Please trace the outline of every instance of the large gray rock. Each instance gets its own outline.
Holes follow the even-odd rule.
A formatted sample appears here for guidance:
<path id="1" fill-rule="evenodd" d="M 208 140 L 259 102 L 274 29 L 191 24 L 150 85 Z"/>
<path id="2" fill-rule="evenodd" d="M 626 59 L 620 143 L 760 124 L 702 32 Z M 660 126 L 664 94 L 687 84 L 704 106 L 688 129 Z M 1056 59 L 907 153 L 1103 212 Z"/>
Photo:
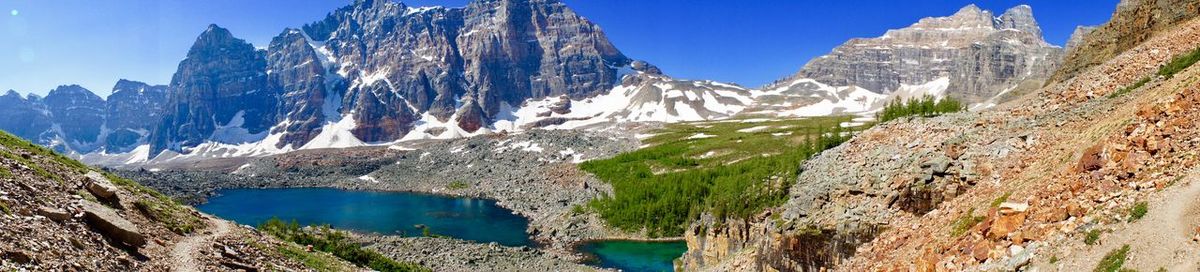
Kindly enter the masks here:
<path id="1" fill-rule="evenodd" d="M 1046 43 L 1029 6 L 1022 5 L 1010 9 L 999 17 L 970 4 L 949 17 L 926 18 L 907 28 L 891 30 L 881 37 L 866 39 L 853 39 L 836 48 L 829 54 L 812 60 L 799 72 L 790 78 L 810 78 L 834 86 L 858 86 L 877 93 L 887 94 L 898 90 L 902 84 L 913 85 L 924 84 L 943 77 L 951 79 L 947 94 L 970 103 L 982 102 L 1025 81 L 1040 82 L 1055 70 L 1062 54 L 1062 49 Z M 792 80 L 778 81 L 786 83 Z"/>
<path id="2" fill-rule="evenodd" d="M 92 194 L 102 199 L 109 200 L 118 200 L 118 188 L 106 178 L 96 172 L 91 172 L 86 175 L 88 181 L 85 186 Z"/>
<path id="3" fill-rule="evenodd" d="M 82 207 L 85 218 L 89 225 L 96 229 L 106 237 L 129 246 L 136 247 L 140 247 L 146 244 L 146 240 L 136 225 L 120 216 L 116 211 L 100 204 L 88 201 L 82 201 Z"/>

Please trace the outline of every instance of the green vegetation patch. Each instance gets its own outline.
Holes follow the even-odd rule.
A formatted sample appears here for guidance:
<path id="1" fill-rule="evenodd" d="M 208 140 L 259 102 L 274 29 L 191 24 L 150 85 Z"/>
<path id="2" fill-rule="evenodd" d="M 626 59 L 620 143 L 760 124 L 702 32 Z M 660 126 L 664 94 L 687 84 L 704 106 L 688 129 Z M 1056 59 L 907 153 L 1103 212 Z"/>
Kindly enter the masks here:
<path id="1" fill-rule="evenodd" d="M 650 237 L 680 236 L 686 225 L 703 213 L 710 212 L 720 220 L 733 217 L 747 217 L 768 207 L 780 205 L 786 201 L 788 189 L 795 180 L 802 162 L 821 151 L 835 146 L 848 139 L 852 131 L 861 127 L 841 128 L 840 123 L 851 121 L 850 116 L 795 119 L 742 119 L 674 124 L 668 125 L 644 141 L 648 146 L 638 150 L 621 154 L 609 159 L 588 161 L 580 164 L 580 168 L 613 185 L 614 193 L 594 200 L 588 205 L 611 225 L 625 231 L 636 232 L 645 229 Z"/>
<path id="2" fill-rule="evenodd" d="M 931 117 L 947 113 L 951 113 L 965 110 L 965 106 L 958 100 L 948 97 L 943 98 L 939 100 L 932 96 L 927 95 L 920 98 L 906 99 L 902 100 L 898 99 L 893 100 L 876 114 L 878 122 L 885 122 L 906 117 L 914 116 L 921 117 Z"/>
<path id="3" fill-rule="evenodd" d="M 61 176 L 53 174 L 32 161 L 33 160 L 28 159 L 13 153 L 7 150 L 0 150 L 0 156 L 4 157 L 11 160 L 15 161 L 34 171 L 35 174 L 43 178 L 48 179 L 55 180 L 61 183 L 64 182 Z M 7 147 L 12 148 L 11 145 Z"/>
<path id="4" fill-rule="evenodd" d="M 73 169 L 81 174 L 85 173 L 90 169 L 87 165 L 62 155 L 49 149 L 22 139 L 6 132 L 0 132 L 0 144 L 9 148 L 22 149 L 35 155 L 49 158 L 58 163 Z"/>
<path id="5" fill-rule="evenodd" d="M 978 224 L 984 221 L 987 218 L 984 216 L 974 216 L 973 214 L 975 210 L 972 208 L 964 214 L 960 218 L 956 219 L 952 225 L 951 233 L 950 233 L 952 237 L 958 237 L 964 234 L 973 227 Z"/>
<path id="6" fill-rule="evenodd" d="M 447 187 L 448 189 L 455 190 L 459 190 L 468 188 L 470 186 L 466 183 L 461 181 L 455 181 L 450 183 Z"/>
<path id="7" fill-rule="evenodd" d="M 1145 77 L 1131 85 L 1122 88 L 1106 96 L 1109 98 L 1115 98 L 1129 93 L 1143 86 L 1148 83 L 1152 79 L 1149 77 Z"/>
<path id="8" fill-rule="evenodd" d="M 153 220 L 162 223 L 171 231 L 181 235 L 191 233 L 198 229 L 203 227 L 203 221 L 181 205 L 169 200 L 153 199 L 155 200 L 139 200 L 134 202 L 135 206 Z"/>
<path id="9" fill-rule="evenodd" d="M 997 198 L 990 203 L 990 207 L 995 208 L 999 207 L 999 206 L 1005 202 L 1011 197 L 1012 193 L 1011 191 L 1007 192 L 1006 192 L 1001 196 Z"/>
<path id="10" fill-rule="evenodd" d="M 1129 217 L 1129 222 L 1133 222 L 1139 220 L 1145 216 L 1148 212 L 1148 202 L 1138 202 L 1130 209 L 1129 213 L 1130 219 Z"/>
<path id="11" fill-rule="evenodd" d="M 1175 57 L 1165 65 L 1158 70 L 1157 75 L 1163 76 L 1169 79 L 1179 72 L 1191 66 L 1200 60 L 1200 47 L 1187 53 Z"/>
<path id="12" fill-rule="evenodd" d="M 1105 255 L 1104 257 L 1093 270 L 1095 272 L 1110 272 L 1125 271 L 1121 269 L 1125 262 L 1130 249 L 1130 245 L 1123 245 L 1122 248 L 1114 250 Z"/>
<path id="13" fill-rule="evenodd" d="M 11 209 L 5 201 L 0 200 L 0 212 L 2 212 L 6 215 L 8 215 L 12 214 L 12 210 Z"/>
<path id="14" fill-rule="evenodd" d="M 350 240 L 344 232 L 331 229 L 327 226 L 312 228 L 310 232 L 304 229 L 295 221 L 285 223 L 277 218 L 273 218 L 259 226 L 259 230 L 281 239 L 303 245 L 311 245 L 316 250 L 330 253 L 353 264 L 383 272 L 400 271 L 431 271 L 416 264 L 395 261 L 377 252 L 364 248 L 359 244 Z"/>
<path id="15" fill-rule="evenodd" d="M 1084 240 L 1085 244 L 1090 245 L 1095 245 L 1099 240 L 1101 232 L 1099 229 L 1091 229 L 1093 230 L 1089 231 L 1085 234 L 1085 238 Z"/>

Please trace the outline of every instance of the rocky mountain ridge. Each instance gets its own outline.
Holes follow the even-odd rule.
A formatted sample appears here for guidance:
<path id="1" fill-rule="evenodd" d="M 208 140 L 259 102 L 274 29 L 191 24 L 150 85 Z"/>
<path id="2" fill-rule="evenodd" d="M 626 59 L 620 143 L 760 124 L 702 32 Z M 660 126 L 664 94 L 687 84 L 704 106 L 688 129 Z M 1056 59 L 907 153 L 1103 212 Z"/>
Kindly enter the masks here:
<path id="1" fill-rule="evenodd" d="M 0 122 L 0 129 L 41 145 L 50 147 L 60 152 L 95 153 L 127 153 L 145 143 L 166 101 L 167 86 L 152 86 L 145 83 L 121 79 L 117 82 L 106 100 L 77 85 L 65 85 L 51 90 L 45 98 L 35 95 L 23 96 L 12 90 L 0 97 L 0 116 L 9 117 Z"/>
<path id="2" fill-rule="evenodd" d="M 814 60 L 795 76 L 757 90 L 713 81 L 673 79 L 651 64 L 627 58 L 610 43 L 599 27 L 555 0 L 479 0 L 460 8 L 411 7 L 399 2 L 362 0 L 334 11 L 321 20 L 282 32 L 260 50 L 213 24 L 198 37 L 177 71 L 164 98 L 154 96 L 142 117 L 149 126 L 98 129 L 92 124 L 62 126 L 70 135 L 61 137 L 61 150 L 79 153 L 85 161 L 107 165 L 138 164 L 285 153 L 297 150 L 395 144 L 400 141 L 459 138 L 484 134 L 535 129 L 611 129 L 628 122 L 672 122 L 723 119 L 738 115 L 761 115 L 786 117 L 843 114 L 868 115 L 890 100 L 928 95 L 966 98 L 980 108 L 996 105 L 1015 89 L 1037 80 L 1056 64 L 1058 48 L 1046 44 L 1028 6 L 1018 6 L 997 17 L 972 5 L 949 17 L 926 18 L 908 28 L 889 31 L 883 38 L 852 40 L 829 55 Z M 97 148 L 95 131 L 114 131 L 111 147 Z M 868 70 L 895 76 L 873 78 L 845 73 Z M 870 61 L 871 55 L 890 59 L 884 63 Z M 53 145 L 54 136 L 38 142 Z M 31 131 L 22 137 L 40 137 Z"/>
<path id="3" fill-rule="evenodd" d="M 811 79 L 831 86 L 854 86 L 881 94 L 891 94 L 906 86 L 923 85 L 944 78 L 950 79 L 944 94 L 971 104 L 996 104 L 996 97 L 1008 92 L 1025 81 L 1039 82 L 1056 69 L 1063 50 L 1044 41 L 1040 27 L 1033 17 L 1032 8 L 1026 5 L 1015 6 L 995 18 L 992 12 L 981 9 L 974 5 L 967 5 L 951 16 L 925 18 L 906 28 L 889 30 L 882 37 L 853 39 L 836 48 L 829 54 L 813 59 L 794 75 L 767 86 L 765 89 L 779 88 L 800 80 Z"/>

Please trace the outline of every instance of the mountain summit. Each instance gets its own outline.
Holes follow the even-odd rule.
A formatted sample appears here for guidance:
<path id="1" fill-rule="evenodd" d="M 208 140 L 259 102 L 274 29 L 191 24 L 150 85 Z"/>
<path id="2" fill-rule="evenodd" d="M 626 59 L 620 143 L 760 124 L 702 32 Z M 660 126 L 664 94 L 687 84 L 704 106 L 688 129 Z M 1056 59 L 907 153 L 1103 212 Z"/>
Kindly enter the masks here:
<path id="1" fill-rule="evenodd" d="M 946 77 L 950 82 L 944 94 L 972 103 L 994 103 L 997 98 L 1025 82 L 1040 82 L 1056 68 L 1063 50 L 1046 42 L 1029 6 L 1022 5 L 1011 8 L 998 17 L 973 5 L 968 5 L 951 16 L 925 18 L 906 28 L 890 30 L 880 37 L 863 39 L 853 39 L 836 48 L 830 53 L 812 60 L 793 76 L 766 87 L 770 89 L 801 79 L 813 79 L 822 83 L 837 86 L 857 86 L 876 93 L 887 94 L 901 90 L 904 85 L 913 86 L 927 84 Z"/>

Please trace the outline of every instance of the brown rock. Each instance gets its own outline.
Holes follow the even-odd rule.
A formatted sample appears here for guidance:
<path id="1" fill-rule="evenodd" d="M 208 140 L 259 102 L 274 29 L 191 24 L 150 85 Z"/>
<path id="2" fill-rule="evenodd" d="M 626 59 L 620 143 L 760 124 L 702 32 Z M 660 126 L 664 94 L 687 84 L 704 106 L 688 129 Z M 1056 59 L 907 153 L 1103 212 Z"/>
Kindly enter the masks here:
<path id="1" fill-rule="evenodd" d="M 1097 144 L 1090 147 L 1085 150 L 1077 166 L 1078 172 L 1088 172 L 1098 170 L 1104 165 L 1103 154 L 1103 144 Z"/>
<path id="2" fill-rule="evenodd" d="M 1027 215 L 1026 211 L 1028 208 L 1028 204 L 1007 202 L 1002 204 L 996 214 L 997 218 L 992 224 L 988 232 L 988 237 L 992 239 L 1000 239 L 1006 237 L 1011 233 L 1020 228 L 1025 222 Z"/>
<path id="3" fill-rule="evenodd" d="M 1077 218 L 1079 218 L 1084 217 L 1082 216 L 1086 214 L 1086 209 L 1080 206 L 1079 204 L 1073 202 L 1068 204 L 1066 209 L 1068 214 Z"/>
<path id="4" fill-rule="evenodd" d="M 46 207 L 38 207 L 37 214 L 48 218 L 54 221 L 59 222 L 65 221 L 71 219 L 71 214 L 70 214 L 64 210 L 56 208 Z"/>
<path id="5" fill-rule="evenodd" d="M 1 259 L 5 259 L 10 260 L 19 264 L 27 264 L 33 262 L 33 259 L 24 251 L 17 250 L 13 251 L 4 252 L 0 258 Z"/>
<path id="6" fill-rule="evenodd" d="M 136 225 L 117 214 L 116 211 L 103 205 L 88 201 L 83 201 L 82 204 L 86 220 L 90 225 L 112 240 L 120 242 L 133 247 L 140 247 L 146 244 L 145 238 Z"/>
<path id="7" fill-rule="evenodd" d="M 995 245 L 989 240 L 982 240 L 974 245 L 971 250 L 971 255 L 976 260 L 980 262 L 986 261 L 989 257 L 989 252 Z"/>

